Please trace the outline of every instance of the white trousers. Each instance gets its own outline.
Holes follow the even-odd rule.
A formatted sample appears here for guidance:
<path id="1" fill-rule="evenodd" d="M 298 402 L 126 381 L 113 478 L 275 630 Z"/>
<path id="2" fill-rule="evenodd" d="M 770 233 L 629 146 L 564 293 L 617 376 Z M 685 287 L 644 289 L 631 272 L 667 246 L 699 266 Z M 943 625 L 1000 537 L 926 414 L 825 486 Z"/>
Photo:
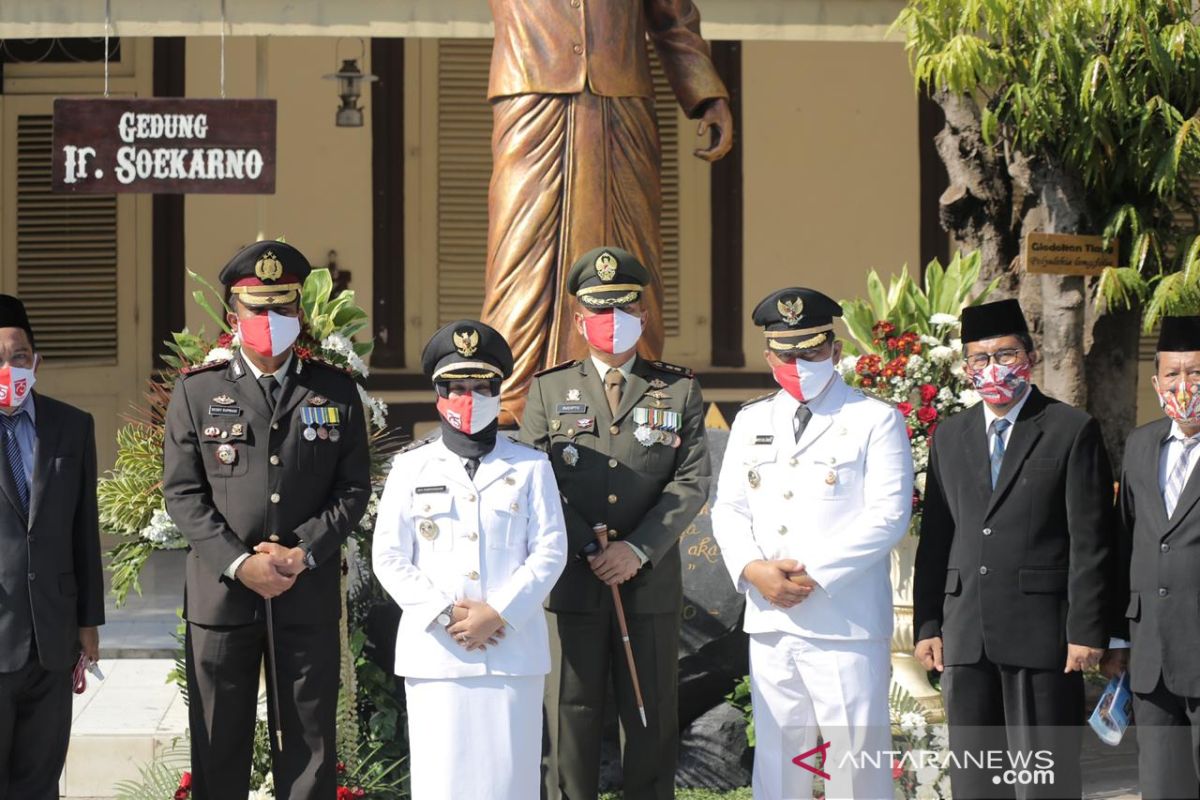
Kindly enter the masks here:
<path id="1" fill-rule="evenodd" d="M 411 800 L 534 800 L 539 796 L 544 675 L 528 676 L 485 676 L 456 679 L 405 679 L 410 751 Z"/>
<path id="2" fill-rule="evenodd" d="M 749 651 L 756 744 L 753 777 L 754 800 L 811 800 L 814 773 L 792 762 L 794 758 L 817 747 L 818 730 L 829 746 L 824 755 L 824 767 L 815 753 L 802 760 L 830 776 L 825 781 L 825 797 L 861 800 L 891 800 L 893 794 L 890 761 L 891 742 L 888 701 L 890 670 L 889 642 L 884 641 L 812 639 L 781 633 L 751 635 Z"/>

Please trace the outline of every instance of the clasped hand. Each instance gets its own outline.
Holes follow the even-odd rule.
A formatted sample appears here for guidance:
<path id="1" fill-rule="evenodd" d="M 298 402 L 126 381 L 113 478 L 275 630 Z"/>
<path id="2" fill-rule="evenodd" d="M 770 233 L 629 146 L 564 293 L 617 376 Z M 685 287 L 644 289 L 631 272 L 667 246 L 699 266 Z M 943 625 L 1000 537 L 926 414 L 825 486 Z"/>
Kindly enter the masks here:
<path id="1" fill-rule="evenodd" d="M 296 578 L 305 568 L 304 562 L 305 554 L 301 548 L 287 548 L 272 542 L 263 542 L 256 546 L 253 554 L 239 565 L 235 576 L 237 580 L 265 599 L 272 599 L 284 593 L 293 586 Z"/>
<path id="2" fill-rule="evenodd" d="M 498 612 L 485 602 L 470 600 L 461 600 L 456 602 L 451 614 L 452 621 L 447 630 L 454 640 L 469 651 L 477 650 L 486 650 L 488 646 L 496 646 L 505 635 L 504 622 Z"/>
<path id="3" fill-rule="evenodd" d="M 785 609 L 792 608 L 805 600 L 818 585 L 806 572 L 804 565 L 793 559 L 757 560 L 747 564 L 742 573 L 744 578 L 759 591 L 771 605 Z"/>
<path id="4" fill-rule="evenodd" d="M 619 585 L 633 578 L 641 568 L 641 562 L 631 546 L 624 542 L 613 543 L 596 555 L 588 556 L 589 565 L 598 579 L 611 586 Z"/>

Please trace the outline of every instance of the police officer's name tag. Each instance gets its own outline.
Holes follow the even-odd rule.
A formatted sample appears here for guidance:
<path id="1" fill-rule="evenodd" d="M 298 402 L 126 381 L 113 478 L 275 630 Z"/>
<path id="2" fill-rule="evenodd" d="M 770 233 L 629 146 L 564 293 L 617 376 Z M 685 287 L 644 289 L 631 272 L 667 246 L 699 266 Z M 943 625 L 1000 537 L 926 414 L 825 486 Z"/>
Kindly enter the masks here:
<path id="1" fill-rule="evenodd" d="M 771 445 L 774 439 L 773 435 L 755 435 L 753 443 L 755 445 Z"/>
<path id="2" fill-rule="evenodd" d="M 207 412 L 211 416 L 240 416 L 242 411 L 238 406 L 210 405 Z"/>
<path id="3" fill-rule="evenodd" d="M 572 415 L 585 414 L 587 411 L 587 405 L 582 403 L 557 404 L 557 415 Z"/>
<path id="4" fill-rule="evenodd" d="M 415 489 L 416 494 L 420 494 L 443 493 L 447 492 L 447 485 L 440 485 L 438 486 L 422 486 Z"/>

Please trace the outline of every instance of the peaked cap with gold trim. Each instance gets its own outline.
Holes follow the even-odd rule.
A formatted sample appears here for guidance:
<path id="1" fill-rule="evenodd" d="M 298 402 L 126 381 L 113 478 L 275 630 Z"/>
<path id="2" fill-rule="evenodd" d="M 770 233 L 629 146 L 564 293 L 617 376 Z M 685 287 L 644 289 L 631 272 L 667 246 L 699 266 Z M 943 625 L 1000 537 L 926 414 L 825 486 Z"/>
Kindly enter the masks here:
<path id="1" fill-rule="evenodd" d="M 639 299 L 643 290 L 651 281 L 651 274 L 637 259 L 634 255 L 623 249 L 614 247 L 600 247 L 586 253 L 577 260 L 568 274 L 566 285 L 568 293 L 576 297 L 580 303 L 595 310 L 603 310 L 628 304 Z"/>
<path id="2" fill-rule="evenodd" d="M 224 267 L 219 276 L 220 282 L 231 290 L 247 307 L 263 307 L 289 305 L 299 297 L 302 286 L 312 269 L 308 259 L 296 248 L 284 242 L 273 240 L 263 240 L 241 249 Z"/>
<path id="3" fill-rule="evenodd" d="M 450 323 L 438 330 L 426 345 L 422 353 L 422 364 L 425 374 L 434 381 L 443 381 L 469 379 L 496 380 L 508 377 L 512 372 L 514 360 L 510 347 L 504 337 L 492 327 L 475 320 L 459 320 Z"/>
<path id="4" fill-rule="evenodd" d="M 806 349 L 820 345 L 833 329 L 833 318 L 843 316 L 842 308 L 836 301 L 817 291 L 799 287 L 790 287 L 773 292 L 758 304 L 752 314 L 753 324 L 763 328 L 769 349 L 778 352 L 785 352 Z"/>

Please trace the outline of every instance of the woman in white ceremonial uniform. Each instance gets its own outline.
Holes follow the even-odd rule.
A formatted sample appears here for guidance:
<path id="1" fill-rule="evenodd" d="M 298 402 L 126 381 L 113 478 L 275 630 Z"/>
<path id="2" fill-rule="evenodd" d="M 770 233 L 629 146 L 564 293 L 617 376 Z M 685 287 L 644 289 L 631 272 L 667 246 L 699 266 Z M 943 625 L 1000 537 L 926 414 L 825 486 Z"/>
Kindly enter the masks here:
<path id="1" fill-rule="evenodd" d="M 566 533 L 558 489 L 546 454 L 497 434 L 500 381 L 511 373 L 514 357 L 500 333 L 478 321 L 464 320 L 445 325 L 430 341 L 422 354 L 423 368 L 435 385 L 442 437 L 415 442 L 395 457 L 380 504 L 373 545 L 375 575 L 403 610 L 396 644 L 395 673 L 405 677 L 413 800 L 530 800 L 539 797 L 543 684 L 550 667 L 548 635 L 542 604 L 565 566 Z"/>

